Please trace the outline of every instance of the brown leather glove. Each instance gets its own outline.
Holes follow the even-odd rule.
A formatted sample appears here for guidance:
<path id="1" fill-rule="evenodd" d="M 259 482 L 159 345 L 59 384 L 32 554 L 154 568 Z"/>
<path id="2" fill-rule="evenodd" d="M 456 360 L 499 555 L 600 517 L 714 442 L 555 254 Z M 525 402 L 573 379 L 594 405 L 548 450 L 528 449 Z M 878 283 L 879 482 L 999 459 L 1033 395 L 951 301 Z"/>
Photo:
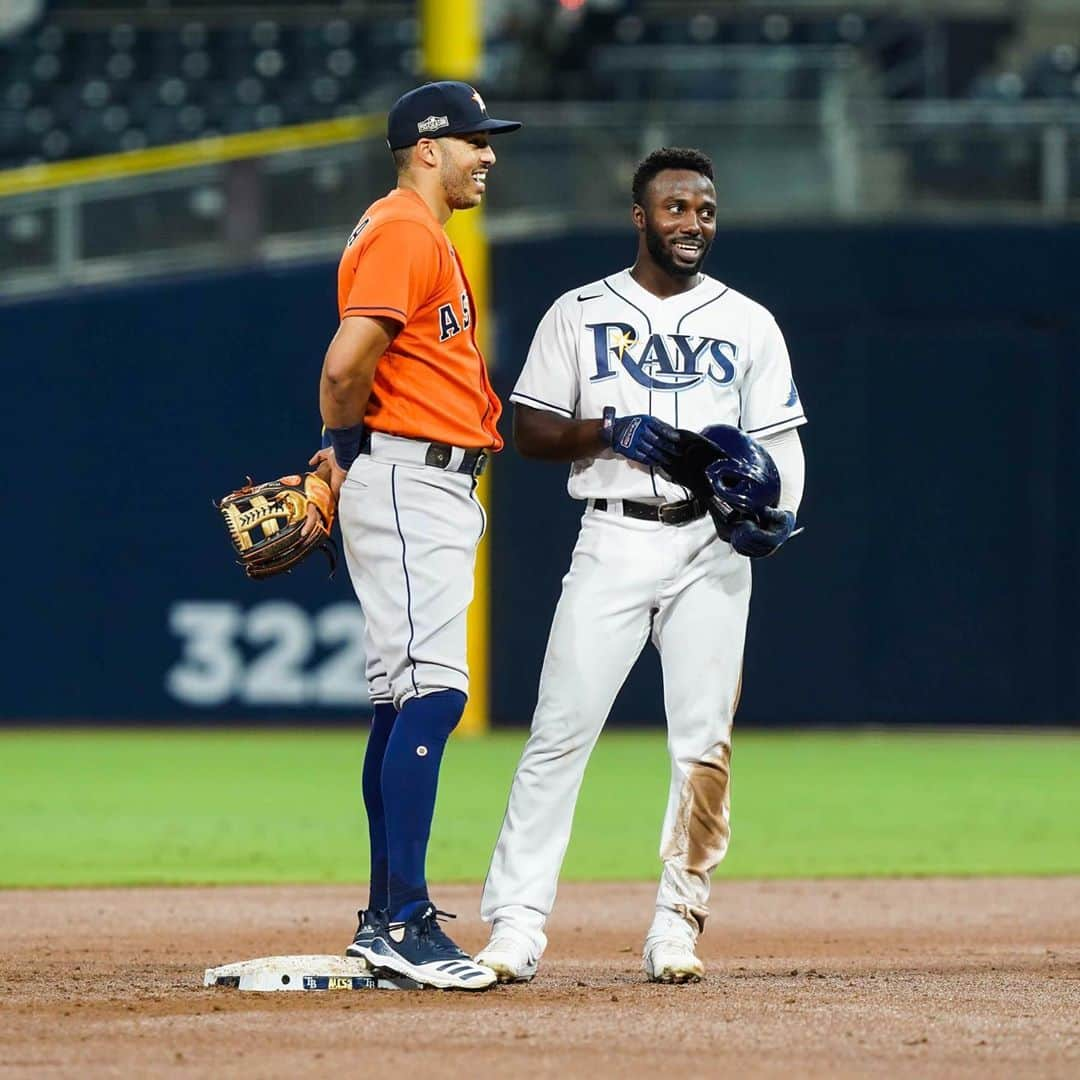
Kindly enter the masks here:
<path id="1" fill-rule="evenodd" d="M 265 578 L 288 572 L 317 548 L 326 552 L 333 573 L 336 567 L 336 550 L 330 536 L 335 510 L 335 502 L 329 485 L 314 472 L 301 475 L 290 475 L 255 486 L 249 476 L 247 485 L 228 494 L 216 504 L 221 513 L 240 565 L 250 578 Z M 310 505 L 318 510 L 316 526 L 305 536 L 301 536 Z"/>

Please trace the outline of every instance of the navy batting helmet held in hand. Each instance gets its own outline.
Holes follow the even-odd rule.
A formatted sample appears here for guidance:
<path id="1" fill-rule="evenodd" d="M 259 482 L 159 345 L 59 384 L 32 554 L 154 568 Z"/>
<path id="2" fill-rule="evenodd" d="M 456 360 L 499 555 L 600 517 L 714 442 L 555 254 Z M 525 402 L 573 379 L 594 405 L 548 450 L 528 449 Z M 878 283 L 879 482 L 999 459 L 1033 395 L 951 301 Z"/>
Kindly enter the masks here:
<path id="1" fill-rule="evenodd" d="M 713 499 L 721 513 L 753 517 L 766 507 L 776 507 L 779 501 L 781 484 L 778 470 L 770 455 L 757 441 L 737 428 L 727 425 L 713 425 L 702 430 L 702 436 L 717 447 L 720 452 L 715 461 L 705 467 L 705 474 L 713 493 Z"/>
<path id="2" fill-rule="evenodd" d="M 757 441 L 736 427 L 721 424 L 707 427 L 699 434 L 680 430 L 679 460 L 667 471 L 673 480 L 687 487 L 707 504 L 720 538 L 730 540 L 734 526 L 745 519 L 758 520 L 762 509 L 778 505 L 781 484 L 778 470 L 770 455 Z"/>

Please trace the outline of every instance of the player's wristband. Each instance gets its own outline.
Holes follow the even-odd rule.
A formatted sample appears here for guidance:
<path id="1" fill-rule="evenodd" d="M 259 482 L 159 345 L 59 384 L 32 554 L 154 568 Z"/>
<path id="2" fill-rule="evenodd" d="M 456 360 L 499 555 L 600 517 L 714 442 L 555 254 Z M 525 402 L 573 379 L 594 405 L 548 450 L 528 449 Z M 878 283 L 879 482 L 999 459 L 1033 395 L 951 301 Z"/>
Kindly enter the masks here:
<path id="1" fill-rule="evenodd" d="M 353 426 L 342 428 L 327 428 L 326 432 L 333 450 L 338 467 L 347 471 L 358 455 L 364 433 L 364 426 L 362 422 Z"/>
<path id="2" fill-rule="evenodd" d="M 608 406 L 603 409 L 602 416 L 601 438 L 605 445 L 611 446 L 613 442 L 613 429 L 616 412 L 614 406 Z"/>

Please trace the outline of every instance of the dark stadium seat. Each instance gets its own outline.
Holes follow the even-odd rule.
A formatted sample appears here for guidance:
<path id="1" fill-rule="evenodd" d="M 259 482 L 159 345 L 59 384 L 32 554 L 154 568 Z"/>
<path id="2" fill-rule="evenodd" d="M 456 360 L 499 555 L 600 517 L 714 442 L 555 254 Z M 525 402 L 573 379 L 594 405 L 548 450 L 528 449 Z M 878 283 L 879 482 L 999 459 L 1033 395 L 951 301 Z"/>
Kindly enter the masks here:
<path id="1" fill-rule="evenodd" d="M 222 5 L 202 4 L 206 14 L 191 18 L 191 4 L 169 19 L 168 4 L 162 4 L 161 18 L 144 19 L 146 4 L 127 3 L 133 21 L 87 20 L 87 12 L 123 9 L 123 0 L 108 4 L 62 2 L 51 5 L 46 20 L 30 26 L 12 40 L 0 41 L 0 169 L 35 160 L 103 153 L 199 137 L 208 132 L 236 132 L 330 117 L 358 109 L 358 98 L 378 92 L 380 79 L 392 88 L 383 96 L 394 97 L 404 75 L 410 80 L 416 33 L 414 20 L 365 19 L 362 14 L 305 21 L 300 7 L 293 21 L 258 16 L 258 5 L 251 4 L 251 18 L 218 18 Z"/>
<path id="2" fill-rule="evenodd" d="M 307 5 L 269 5 L 252 0 L 216 4 L 204 0 L 54 0 L 43 18 L 0 44 L 0 169 L 41 157 L 53 158 L 196 137 L 208 131 L 236 131 L 326 118 L 384 104 L 417 79 L 417 18 L 381 16 L 363 6 L 322 4 L 316 17 Z M 811 101 L 822 93 L 821 67 L 796 62 L 799 49 L 846 45 L 857 49 L 869 66 L 883 72 L 882 91 L 886 96 L 915 98 L 934 93 L 1007 98 L 1010 81 L 980 81 L 1013 23 L 1007 19 L 942 20 L 844 10 L 836 5 L 776 4 L 775 9 L 630 2 L 589 7 L 559 24 L 543 7 L 510 9 L 490 38 L 491 93 L 505 99 L 632 101 L 660 97 L 695 100 L 769 97 Z M 1075 51 L 1063 46 L 1038 59 L 1023 74 L 1023 93 L 1046 98 L 1080 95 Z M 765 63 L 743 66 L 712 62 L 716 48 L 760 49 Z M 949 61 L 944 76 L 928 79 L 927 50 L 943 44 Z M 57 120 L 51 124 L 18 115 L 37 107 L 53 110 Z M 666 49 L 694 60 L 669 64 Z"/>

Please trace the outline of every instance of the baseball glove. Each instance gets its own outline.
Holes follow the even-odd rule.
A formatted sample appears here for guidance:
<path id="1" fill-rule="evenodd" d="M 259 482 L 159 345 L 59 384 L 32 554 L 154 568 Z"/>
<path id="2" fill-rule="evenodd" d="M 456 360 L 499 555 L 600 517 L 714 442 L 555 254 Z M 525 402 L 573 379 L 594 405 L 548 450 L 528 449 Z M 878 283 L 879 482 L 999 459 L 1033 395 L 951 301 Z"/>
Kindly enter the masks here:
<path id="1" fill-rule="evenodd" d="M 330 536 L 335 510 L 335 501 L 329 485 L 317 475 L 309 472 L 303 475 L 290 475 L 255 486 L 249 476 L 247 484 L 227 495 L 216 505 L 221 513 L 240 565 L 250 578 L 265 578 L 288 572 L 318 547 L 328 556 L 331 576 L 336 568 L 336 550 Z M 311 505 L 318 511 L 317 525 L 305 536 L 300 536 Z"/>

